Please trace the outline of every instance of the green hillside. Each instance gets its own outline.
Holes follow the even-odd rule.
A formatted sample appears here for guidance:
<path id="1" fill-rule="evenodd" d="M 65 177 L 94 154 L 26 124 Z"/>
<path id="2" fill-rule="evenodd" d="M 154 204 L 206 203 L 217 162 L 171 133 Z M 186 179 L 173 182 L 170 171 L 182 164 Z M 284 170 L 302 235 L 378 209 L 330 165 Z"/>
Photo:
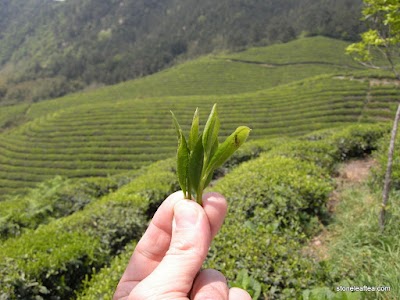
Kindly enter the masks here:
<path id="1" fill-rule="evenodd" d="M 353 63 L 343 54 L 346 43 L 322 37 L 304 39 L 281 45 L 254 49 L 231 55 L 209 56 L 185 63 L 151 76 L 109 87 L 34 104 L 5 107 L 0 112 L 0 122 L 4 130 L 0 137 L 0 195 L 33 186 L 56 175 L 71 177 L 104 176 L 138 168 L 151 162 L 170 157 L 174 154 L 176 145 L 169 111 L 173 110 L 187 127 L 191 112 L 198 106 L 203 119 L 214 102 L 219 104 L 223 135 L 229 133 L 238 123 L 252 127 L 252 139 L 286 135 L 297 136 L 313 130 L 332 127 L 360 121 L 384 120 L 392 117 L 397 93 L 394 86 L 371 86 L 367 77 L 362 80 L 351 80 L 350 75 L 357 74 L 359 67 Z M 297 55 L 277 55 L 297 52 Z M 273 66 L 264 66 L 264 62 Z"/>
<path id="2" fill-rule="evenodd" d="M 104 1 L 88 0 L 84 1 L 74 0 L 61 1 L 47 0 L 28 0 L 24 1 L 2 0 L 0 6 L 0 105 L 28 101 L 38 101 L 64 95 L 92 85 L 112 84 L 155 73 L 170 66 L 183 59 L 190 59 L 217 51 L 242 49 L 256 45 L 266 45 L 293 40 L 300 36 L 321 35 L 355 41 L 363 29 L 358 17 L 362 0 L 329 0 L 322 2 L 311 0 L 220 0 L 216 2 L 212 0 L 197 1 L 193 0 L 120 0 Z"/>

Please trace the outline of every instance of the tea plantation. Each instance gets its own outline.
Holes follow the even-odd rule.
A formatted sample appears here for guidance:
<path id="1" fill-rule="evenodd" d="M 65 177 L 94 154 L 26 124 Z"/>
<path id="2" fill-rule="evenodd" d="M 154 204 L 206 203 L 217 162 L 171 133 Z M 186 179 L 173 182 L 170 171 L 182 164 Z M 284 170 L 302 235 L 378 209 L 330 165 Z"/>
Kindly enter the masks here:
<path id="1" fill-rule="evenodd" d="M 281 45 L 249 50 L 236 54 L 205 57 L 179 65 L 170 69 L 141 79 L 84 93 L 74 94 L 63 98 L 26 105 L 1 108 L 0 121 L 3 131 L 0 135 L 0 190 L 1 196 L 33 186 L 56 175 L 74 178 L 93 176 L 104 176 L 138 168 L 151 162 L 170 157 L 174 153 L 175 143 L 169 111 L 173 109 L 187 127 L 191 112 L 199 106 L 201 117 L 205 117 L 213 103 L 219 103 L 223 134 L 228 133 L 239 123 L 253 128 L 252 138 L 272 137 L 282 135 L 297 136 L 313 130 L 338 126 L 359 121 L 379 121 L 391 118 L 396 101 L 397 90 L 394 85 L 382 86 L 371 86 L 370 79 L 364 76 L 362 80 L 351 80 L 360 68 L 342 53 L 346 43 L 322 37 L 304 39 Z"/>
<path id="2" fill-rule="evenodd" d="M 205 120 L 212 105 L 218 103 L 222 135 L 226 136 L 239 125 L 252 127 L 251 140 L 218 171 L 218 176 L 226 175 L 214 182 L 212 189 L 225 195 L 230 205 L 230 212 L 220 233 L 211 247 L 206 266 L 221 270 L 231 282 L 239 283 L 247 277 L 249 289 L 257 299 L 298 299 L 306 289 L 341 281 L 320 263 L 304 254 L 303 250 L 308 241 L 330 220 L 325 206 L 335 185 L 332 178 L 339 163 L 355 157 L 362 157 L 379 148 L 387 136 L 398 100 L 399 93 L 391 74 L 368 72 L 344 55 L 345 42 L 321 37 L 313 37 L 275 46 L 249 49 L 239 53 L 213 55 L 182 63 L 167 70 L 140 79 L 37 103 L 0 107 L 0 295 L 0 299 L 110 299 L 116 284 L 135 244 L 143 233 L 152 214 L 167 195 L 178 189 L 174 157 L 177 142 L 169 110 L 173 110 L 187 133 L 194 109 L 199 106 L 200 120 Z"/>

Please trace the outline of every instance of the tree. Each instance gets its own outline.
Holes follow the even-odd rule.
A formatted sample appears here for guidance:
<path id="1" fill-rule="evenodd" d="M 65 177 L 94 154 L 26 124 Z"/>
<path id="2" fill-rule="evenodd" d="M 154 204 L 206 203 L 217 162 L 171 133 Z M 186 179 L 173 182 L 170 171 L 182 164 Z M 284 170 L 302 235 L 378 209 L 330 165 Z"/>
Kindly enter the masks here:
<path id="1" fill-rule="evenodd" d="M 389 196 L 390 187 L 391 181 L 391 177 L 393 161 L 393 157 L 398 126 L 400 118 L 400 105 L 399 103 L 397 110 L 392 130 L 390 144 L 388 152 L 388 158 L 387 169 L 386 169 L 384 185 L 382 195 L 382 204 L 380 213 L 379 218 L 379 225 L 382 232 L 385 224 L 385 218 L 387 207 Z"/>
<path id="2" fill-rule="evenodd" d="M 361 41 L 357 43 L 352 44 L 346 49 L 348 53 L 365 66 L 377 69 L 383 69 L 388 67 L 378 65 L 379 60 L 376 59 L 376 54 L 381 54 L 389 65 L 389 69 L 395 74 L 396 78 L 400 80 L 400 73 L 396 64 L 396 58 L 400 57 L 400 4 L 399 0 L 364 0 L 364 6 L 362 11 L 363 19 L 366 23 L 369 29 L 365 32 L 361 34 Z"/>

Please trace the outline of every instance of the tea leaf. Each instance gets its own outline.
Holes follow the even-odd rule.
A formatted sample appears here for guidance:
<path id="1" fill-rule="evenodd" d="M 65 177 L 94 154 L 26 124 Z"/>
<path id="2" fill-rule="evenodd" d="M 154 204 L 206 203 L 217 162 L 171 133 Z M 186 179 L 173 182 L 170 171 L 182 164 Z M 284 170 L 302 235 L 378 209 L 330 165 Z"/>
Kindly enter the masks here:
<path id="1" fill-rule="evenodd" d="M 214 104 L 204 129 L 203 133 L 199 133 L 199 116 L 197 108 L 194 114 L 188 140 L 187 143 L 180 126 L 175 116 L 171 110 L 171 112 L 179 141 L 177 153 L 177 171 L 179 183 L 186 199 L 191 199 L 192 194 L 196 194 L 196 199 L 199 204 L 202 204 L 202 195 L 204 190 L 212 179 L 214 170 L 225 162 L 245 141 L 249 135 L 250 129 L 245 126 L 238 127 L 234 133 L 230 136 L 221 144 L 219 144 L 218 135 L 220 124 L 217 112 L 217 105 Z"/>
<path id="2" fill-rule="evenodd" d="M 212 158 L 214 154 L 215 154 L 218 149 L 219 145 L 218 138 L 219 137 L 215 136 L 214 141 L 213 139 L 211 150 L 209 156 L 211 158 Z"/>
<path id="3" fill-rule="evenodd" d="M 210 183 L 213 177 L 213 171 L 208 174 L 207 175 L 206 180 L 204 182 L 204 187 L 207 187 Z"/>
<path id="4" fill-rule="evenodd" d="M 188 179 L 188 174 L 189 154 L 189 150 L 187 146 L 186 140 L 181 130 L 179 131 L 180 135 L 179 144 L 177 152 L 177 168 L 178 180 L 183 192 L 186 198 L 186 193 L 189 192 L 190 194 Z"/>
<path id="5" fill-rule="evenodd" d="M 196 145 L 195 146 L 190 155 L 189 162 L 189 178 L 191 185 L 192 188 L 197 192 L 199 188 L 203 166 L 204 154 L 203 146 L 201 136 L 197 141 Z"/>
<path id="6" fill-rule="evenodd" d="M 193 119 L 190 133 L 188 146 L 191 151 L 194 150 L 195 147 L 199 138 L 199 119 L 198 108 L 196 108 Z"/>
<path id="7" fill-rule="evenodd" d="M 212 172 L 217 168 L 223 164 L 237 149 L 245 142 L 251 130 L 248 126 L 240 126 L 221 144 L 219 146 L 217 150 L 211 159 L 208 165 L 207 165 L 205 174 L 208 174 Z"/>
<path id="8" fill-rule="evenodd" d="M 173 120 L 175 127 L 178 139 L 179 140 L 181 135 L 182 129 L 181 131 L 181 127 L 178 121 L 177 120 L 177 119 L 172 111 L 170 111 L 172 115 Z"/>
<path id="9" fill-rule="evenodd" d="M 205 126 L 203 135 L 202 139 L 203 143 L 205 160 L 206 162 L 209 160 L 215 140 L 217 140 L 220 124 L 217 112 L 217 104 L 214 104 L 214 105 L 207 121 Z"/>

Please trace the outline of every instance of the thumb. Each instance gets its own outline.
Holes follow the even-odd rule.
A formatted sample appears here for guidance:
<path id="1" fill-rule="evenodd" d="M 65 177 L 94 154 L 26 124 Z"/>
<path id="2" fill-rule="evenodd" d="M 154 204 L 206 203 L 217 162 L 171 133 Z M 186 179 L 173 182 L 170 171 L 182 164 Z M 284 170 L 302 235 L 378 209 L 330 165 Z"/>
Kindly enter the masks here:
<path id="1" fill-rule="evenodd" d="M 187 299 L 188 294 L 192 288 L 193 282 L 205 259 L 211 242 L 211 234 L 209 221 L 202 207 L 194 201 L 190 200 L 179 200 L 174 207 L 174 215 L 172 227 L 172 234 L 170 246 L 163 259 L 154 271 L 140 283 L 137 286 L 131 293 L 140 293 L 140 297 L 133 297 L 129 299 Z"/>

